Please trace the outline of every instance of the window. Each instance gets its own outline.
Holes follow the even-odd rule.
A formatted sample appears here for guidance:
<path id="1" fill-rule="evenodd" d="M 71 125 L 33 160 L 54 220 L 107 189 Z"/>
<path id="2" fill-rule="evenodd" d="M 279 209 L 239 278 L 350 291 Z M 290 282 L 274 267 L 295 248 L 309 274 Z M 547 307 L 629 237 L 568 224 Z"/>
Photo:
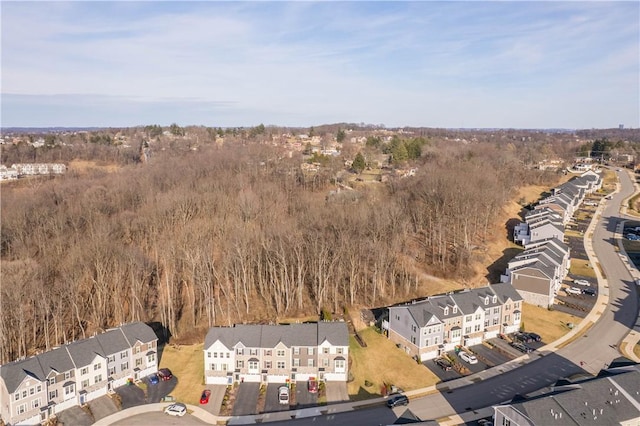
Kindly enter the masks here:
<path id="1" fill-rule="evenodd" d="M 210 366 L 210 370 L 212 371 L 216 371 L 216 369 L 217 365 L 215 363 L 211 363 Z"/>
<path id="2" fill-rule="evenodd" d="M 272 350 L 270 349 L 266 349 L 263 351 L 264 355 L 265 356 L 272 356 Z"/>
<path id="3" fill-rule="evenodd" d="M 519 307 L 519 302 L 515 302 L 514 305 L 514 309 L 518 309 Z"/>
<path id="4" fill-rule="evenodd" d="M 459 329 L 455 330 L 452 330 L 452 338 L 459 338 L 461 334 L 461 330 Z"/>
<path id="5" fill-rule="evenodd" d="M 437 345 L 439 343 L 439 339 L 440 338 L 436 337 L 434 339 L 434 345 Z"/>
<path id="6" fill-rule="evenodd" d="M 429 346 L 430 344 L 430 339 L 428 338 L 426 339 L 425 340 L 425 346 Z"/>
<path id="7" fill-rule="evenodd" d="M 471 331 L 471 327 L 469 326 L 465 328 L 465 334 L 469 334 Z"/>
<path id="8" fill-rule="evenodd" d="M 236 368 L 240 369 L 243 368 L 244 368 L 244 361 L 242 360 L 237 360 L 236 363 Z"/>
<path id="9" fill-rule="evenodd" d="M 142 358 L 138 358 L 137 360 L 136 358 L 136 367 L 138 367 L 142 365 L 142 360 L 143 362 Z"/>
<path id="10" fill-rule="evenodd" d="M 472 315 L 468 315 L 467 317 L 466 315 L 465 321 L 468 322 L 472 321 Z"/>
<path id="11" fill-rule="evenodd" d="M 315 366 L 315 362 L 314 359 L 308 359 L 308 367 L 313 367 Z"/>
<path id="12" fill-rule="evenodd" d="M 339 354 L 343 354 L 343 349 L 342 347 L 338 347 L 337 349 L 336 347 L 336 353 Z"/>
<path id="13" fill-rule="evenodd" d="M 228 351 L 226 354 L 226 358 L 230 358 L 230 354 Z"/>
<path id="14" fill-rule="evenodd" d="M 50 384 L 48 385 L 53 385 L 57 382 L 56 381 L 55 377 L 51 377 L 53 378 L 49 378 L 48 383 Z"/>
<path id="15" fill-rule="evenodd" d="M 17 412 L 17 414 L 22 414 L 26 412 L 26 404 L 22 404 L 18 406 L 16 410 Z"/>
<path id="16" fill-rule="evenodd" d="M 69 380 L 71 377 L 71 373 L 69 372 L 65 372 L 64 376 L 65 380 Z"/>
<path id="17" fill-rule="evenodd" d="M 25 390 L 23 391 L 22 392 L 22 398 L 26 398 L 27 396 L 27 391 Z"/>
<path id="18" fill-rule="evenodd" d="M 139 346 L 135 346 L 133 349 L 133 353 L 136 354 L 140 353 L 141 347 Z"/>
<path id="19" fill-rule="evenodd" d="M 484 301 L 485 305 L 488 305 L 489 303 L 489 298 L 490 297 L 486 296 Z"/>
<path id="20" fill-rule="evenodd" d="M 120 353 L 120 358 L 123 359 L 127 357 L 127 353 L 128 352 L 124 351 Z"/>
<path id="21" fill-rule="evenodd" d="M 497 303 L 497 296 L 494 295 L 492 299 L 493 303 Z"/>
<path id="22" fill-rule="evenodd" d="M 239 348 L 236 350 L 236 354 L 239 355 L 244 355 L 244 350 L 243 348 Z"/>
<path id="23" fill-rule="evenodd" d="M 414 325 L 412 325 L 412 331 L 415 332 L 416 332 L 416 326 Z"/>
<path id="24" fill-rule="evenodd" d="M 37 398 L 33 400 L 32 399 L 31 406 L 32 409 L 37 408 L 40 406 L 40 398 Z"/>
<path id="25" fill-rule="evenodd" d="M 228 364 L 224 363 L 222 364 L 221 365 L 221 370 L 226 371 L 228 371 L 229 367 L 228 369 Z"/>
<path id="26" fill-rule="evenodd" d="M 514 321 L 517 322 L 520 320 L 520 313 L 515 313 L 514 316 Z"/>
<path id="27" fill-rule="evenodd" d="M 98 383 L 102 381 L 102 375 L 98 375 L 94 376 L 94 383 Z"/>
<path id="28" fill-rule="evenodd" d="M 487 326 L 488 328 L 490 324 L 490 320 L 488 319 L 486 319 L 484 323 L 485 329 Z"/>
<path id="29" fill-rule="evenodd" d="M 42 391 L 42 387 L 39 383 L 39 385 L 37 385 L 36 389 L 38 393 Z"/>
<path id="30" fill-rule="evenodd" d="M 116 370 L 115 367 L 110 367 L 108 371 L 108 375 L 114 375 Z"/>
<path id="31" fill-rule="evenodd" d="M 480 324 L 476 324 L 474 327 L 474 331 L 476 332 L 480 331 L 481 327 L 481 325 Z"/>
<path id="32" fill-rule="evenodd" d="M 278 361 L 277 364 L 277 369 L 284 369 L 285 367 L 285 362 L 283 361 Z"/>
<path id="33" fill-rule="evenodd" d="M 32 395 L 36 394 L 35 393 L 35 387 L 31 387 L 29 390 L 29 394 Z"/>
<path id="34" fill-rule="evenodd" d="M 314 348 L 310 347 L 309 349 L 308 347 L 308 355 L 314 355 Z"/>
<path id="35" fill-rule="evenodd" d="M 49 400 L 53 400 L 53 399 L 57 398 L 57 390 L 54 390 L 49 392 Z"/>
<path id="36" fill-rule="evenodd" d="M 478 320 L 482 319 L 481 318 L 481 314 L 479 313 L 478 313 L 475 315 L 475 319 Z"/>
<path id="37" fill-rule="evenodd" d="M 329 365 L 329 359 L 324 358 L 322 361 L 323 368 L 324 367 L 328 367 Z"/>
<path id="38" fill-rule="evenodd" d="M 155 361 L 155 354 L 151 354 L 147 356 L 148 363 L 151 363 Z"/>
<path id="39" fill-rule="evenodd" d="M 457 306 L 453 306 L 453 313 L 456 314 L 457 314 L 458 310 L 458 307 Z"/>
<path id="40" fill-rule="evenodd" d="M 284 357 L 285 355 L 285 350 L 279 349 L 276 351 L 276 355 L 279 357 Z"/>
<path id="41" fill-rule="evenodd" d="M 20 393 L 18 392 L 14 394 L 14 400 L 17 401 L 20 399 Z"/>
<path id="42" fill-rule="evenodd" d="M 294 355 L 299 355 L 300 353 L 300 348 L 298 347 L 294 347 L 293 350 Z"/>
<path id="43" fill-rule="evenodd" d="M 109 356 L 108 359 L 108 363 L 111 363 L 115 361 L 115 355 L 111 355 L 113 356 Z"/>
<path id="44" fill-rule="evenodd" d="M 101 367 L 101 363 L 98 363 L 94 365 L 94 371 L 96 371 L 100 369 Z"/>
<path id="45" fill-rule="evenodd" d="M 88 374 L 88 367 L 85 367 L 81 369 L 81 374 L 84 375 Z"/>
<path id="46" fill-rule="evenodd" d="M 446 307 L 444 309 L 444 315 L 448 315 L 449 313 L 449 309 L 450 308 Z"/>
<path id="47" fill-rule="evenodd" d="M 300 365 L 300 359 L 298 358 L 294 358 L 293 361 L 293 366 L 295 367 L 299 367 Z"/>
<path id="48" fill-rule="evenodd" d="M 330 349 L 328 347 L 324 347 L 326 348 L 323 348 L 323 354 L 328 354 L 330 353 Z"/>
<path id="49" fill-rule="evenodd" d="M 345 368 L 345 361 L 343 360 L 335 360 L 335 371 L 338 372 L 344 372 Z"/>
<path id="50" fill-rule="evenodd" d="M 498 325 L 499 323 L 499 318 L 497 317 L 496 316 L 493 320 L 493 325 Z"/>
<path id="51" fill-rule="evenodd" d="M 507 322 L 507 324 L 510 320 L 510 316 L 509 315 L 505 315 L 505 322 Z"/>
<path id="52" fill-rule="evenodd" d="M 90 380 L 86 379 L 81 382 L 81 385 L 83 389 L 89 387 L 89 381 Z"/>
<path id="53" fill-rule="evenodd" d="M 256 370 L 260 367 L 257 366 L 259 365 L 258 361 L 249 361 L 248 366 L 250 371 L 251 370 Z"/>
<path id="54" fill-rule="evenodd" d="M 258 354 L 258 349 L 250 349 L 249 352 L 249 354 L 253 356 L 257 356 Z"/>
<path id="55" fill-rule="evenodd" d="M 510 304 L 506 304 L 505 306 L 505 310 L 510 310 Z"/>
<path id="56" fill-rule="evenodd" d="M 267 369 L 271 369 L 272 367 L 272 361 L 264 361 L 264 368 Z"/>
<path id="57" fill-rule="evenodd" d="M 212 353 L 211 352 L 207 352 L 207 357 L 210 358 L 212 357 Z M 217 356 L 217 353 L 216 354 Z"/>
<path id="58" fill-rule="evenodd" d="M 493 313 L 495 314 L 499 314 L 500 312 L 500 308 L 497 307 L 493 309 Z"/>
<path id="59" fill-rule="evenodd" d="M 73 393 L 73 385 L 69 385 L 64 388 L 65 392 L 65 395 L 69 395 Z"/>

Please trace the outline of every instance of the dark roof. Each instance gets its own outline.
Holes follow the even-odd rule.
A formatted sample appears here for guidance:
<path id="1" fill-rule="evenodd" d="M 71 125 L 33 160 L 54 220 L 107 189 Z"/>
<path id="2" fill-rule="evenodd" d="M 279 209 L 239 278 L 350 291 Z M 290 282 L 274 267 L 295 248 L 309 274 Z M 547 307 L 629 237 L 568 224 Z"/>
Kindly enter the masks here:
<path id="1" fill-rule="evenodd" d="M 494 291 L 498 298 L 502 303 L 505 303 L 507 299 L 511 299 L 513 301 L 522 301 L 523 299 L 517 291 L 511 284 L 507 283 L 499 283 L 497 284 L 491 284 L 489 287 Z"/>
<path id="2" fill-rule="evenodd" d="M 125 350 L 131 347 L 121 329 L 113 329 L 99 335 L 95 336 L 95 337 L 103 348 L 103 352 L 107 355 L 116 354 Z"/>
<path id="3" fill-rule="evenodd" d="M 58 348 L 56 349 L 39 354 L 37 357 L 45 375 L 47 377 L 52 370 L 58 373 L 62 373 L 73 370 L 74 368 L 73 362 L 67 351 L 62 348 Z"/>
<path id="4" fill-rule="evenodd" d="M 91 338 L 80 340 L 65 346 L 76 368 L 90 365 L 97 355 L 106 358 L 105 352 L 95 337 L 91 337 Z"/>
<path id="5" fill-rule="evenodd" d="M 3 380 L 9 394 L 13 393 L 27 376 L 33 377 L 41 381 L 44 381 L 46 376 L 39 363 L 36 357 L 31 357 L 23 360 L 15 361 L 11 363 L 0 366 L 0 376 Z"/>
<path id="6" fill-rule="evenodd" d="M 152 328 L 142 322 L 132 322 L 124 325 L 120 327 L 126 338 L 132 347 L 137 341 L 144 343 L 149 343 L 158 339 Z"/>

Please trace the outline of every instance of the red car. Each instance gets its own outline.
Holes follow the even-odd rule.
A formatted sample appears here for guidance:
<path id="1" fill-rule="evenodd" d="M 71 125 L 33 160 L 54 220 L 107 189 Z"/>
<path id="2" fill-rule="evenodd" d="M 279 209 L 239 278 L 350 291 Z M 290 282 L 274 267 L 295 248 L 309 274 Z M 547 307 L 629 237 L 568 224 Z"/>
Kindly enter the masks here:
<path id="1" fill-rule="evenodd" d="M 207 389 L 203 391 L 200 399 L 200 404 L 207 404 L 209 401 L 210 396 L 211 392 L 209 389 Z"/>
<path id="2" fill-rule="evenodd" d="M 308 392 L 313 393 L 317 393 L 318 389 L 318 383 L 316 379 L 314 378 L 310 378 L 308 381 Z"/>
<path id="3" fill-rule="evenodd" d="M 163 368 L 158 371 L 158 375 L 162 381 L 166 381 L 170 380 L 173 376 L 171 371 L 167 368 Z"/>

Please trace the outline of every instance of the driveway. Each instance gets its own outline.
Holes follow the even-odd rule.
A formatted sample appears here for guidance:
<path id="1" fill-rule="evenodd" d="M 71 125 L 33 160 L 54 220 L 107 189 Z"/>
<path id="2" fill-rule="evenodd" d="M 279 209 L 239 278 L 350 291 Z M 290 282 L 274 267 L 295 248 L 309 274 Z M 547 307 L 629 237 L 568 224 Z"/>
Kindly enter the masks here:
<path id="1" fill-rule="evenodd" d="M 502 353 L 500 351 L 494 350 L 484 345 L 476 345 L 471 347 L 471 348 L 478 358 L 482 360 L 487 365 L 492 367 L 498 365 L 503 364 L 511 360 L 512 358 L 506 356 Z"/>
<path id="2" fill-rule="evenodd" d="M 257 414 L 257 402 L 259 394 L 260 383 L 254 383 L 244 382 L 239 385 L 236 393 L 236 397 L 233 405 L 232 416 L 254 415 Z"/>
<path id="3" fill-rule="evenodd" d="M 347 388 L 347 383 L 339 381 L 331 381 L 325 382 L 326 398 L 328 403 L 337 402 L 342 402 L 349 401 L 349 398 Z"/>
<path id="4" fill-rule="evenodd" d="M 147 377 L 143 379 L 147 386 L 147 403 L 156 403 L 161 402 L 162 398 L 170 394 L 175 388 L 178 382 L 177 376 L 173 376 L 170 380 L 166 381 L 161 380 L 156 384 L 150 384 Z"/>
<path id="5" fill-rule="evenodd" d="M 121 400 L 121 408 L 124 410 L 136 406 L 145 404 L 145 395 L 143 390 L 139 387 L 134 384 L 126 385 L 115 389 L 115 391 L 119 396 Z"/>
<path id="6" fill-rule="evenodd" d="M 296 384 L 296 388 L 295 392 L 296 398 L 296 408 L 305 408 L 315 406 L 317 405 L 317 393 L 310 393 L 308 390 L 308 381 L 298 381 Z"/>
<path id="7" fill-rule="evenodd" d="M 114 414 L 119 411 L 118 407 L 111 397 L 107 395 L 105 395 L 88 402 L 88 405 L 90 409 L 95 421 L 97 421 L 110 415 Z"/>
<path id="8" fill-rule="evenodd" d="M 284 411 L 289 410 L 290 406 L 289 404 L 280 404 L 278 397 L 278 389 L 282 386 L 286 386 L 281 383 L 271 383 L 267 385 L 264 412 L 271 412 Z"/>
<path id="9" fill-rule="evenodd" d="M 207 389 L 211 390 L 211 393 L 209 401 L 207 404 L 200 404 L 200 408 L 201 408 L 210 413 L 215 415 L 219 415 L 222 402 L 227 389 L 227 385 L 205 385 L 202 390 Z"/>
<path id="10" fill-rule="evenodd" d="M 448 371 L 446 371 L 436 364 L 434 359 L 428 360 L 423 362 L 423 366 L 424 365 L 437 376 L 442 382 L 447 381 L 455 379 L 462 377 L 456 370 L 452 368 Z"/>
<path id="11" fill-rule="evenodd" d="M 90 414 L 79 406 L 73 406 L 61 412 L 56 414 L 57 419 L 59 424 L 66 426 L 89 426 L 93 424 L 94 420 Z"/>

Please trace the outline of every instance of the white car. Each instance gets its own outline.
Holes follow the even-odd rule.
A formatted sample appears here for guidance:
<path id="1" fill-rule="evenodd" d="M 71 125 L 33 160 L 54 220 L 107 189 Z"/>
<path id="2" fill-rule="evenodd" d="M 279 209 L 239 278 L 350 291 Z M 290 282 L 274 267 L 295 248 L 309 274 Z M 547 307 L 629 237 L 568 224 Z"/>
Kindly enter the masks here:
<path id="1" fill-rule="evenodd" d="M 468 352 L 462 351 L 458 353 L 458 355 L 462 360 L 470 364 L 475 364 L 479 362 L 475 356 L 475 355 L 467 353 Z"/>
<path id="2" fill-rule="evenodd" d="M 586 280 L 580 279 L 576 279 L 573 281 L 573 285 L 574 284 L 582 286 L 588 286 L 590 285 L 588 281 Z"/>
<path id="3" fill-rule="evenodd" d="M 185 405 L 181 403 L 176 403 L 167 407 L 164 411 L 165 413 L 169 415 L 182 417 L 186 414 L 187 410 Z"/>
<path id="4" fill-rule="evenodd" d="M 578 295 L 582 294 L 582 292 L 579 288 L 575 287 L 568 287 L 565 289 L 566 293 L 571 294 Z"/>
<path id="5" fill-rule="evenodd" d="M 289 388 L 286 386 L 280 386 L 278 389 L 278 399 L 280 404 L 287 405 L 289 404 Z"/>

